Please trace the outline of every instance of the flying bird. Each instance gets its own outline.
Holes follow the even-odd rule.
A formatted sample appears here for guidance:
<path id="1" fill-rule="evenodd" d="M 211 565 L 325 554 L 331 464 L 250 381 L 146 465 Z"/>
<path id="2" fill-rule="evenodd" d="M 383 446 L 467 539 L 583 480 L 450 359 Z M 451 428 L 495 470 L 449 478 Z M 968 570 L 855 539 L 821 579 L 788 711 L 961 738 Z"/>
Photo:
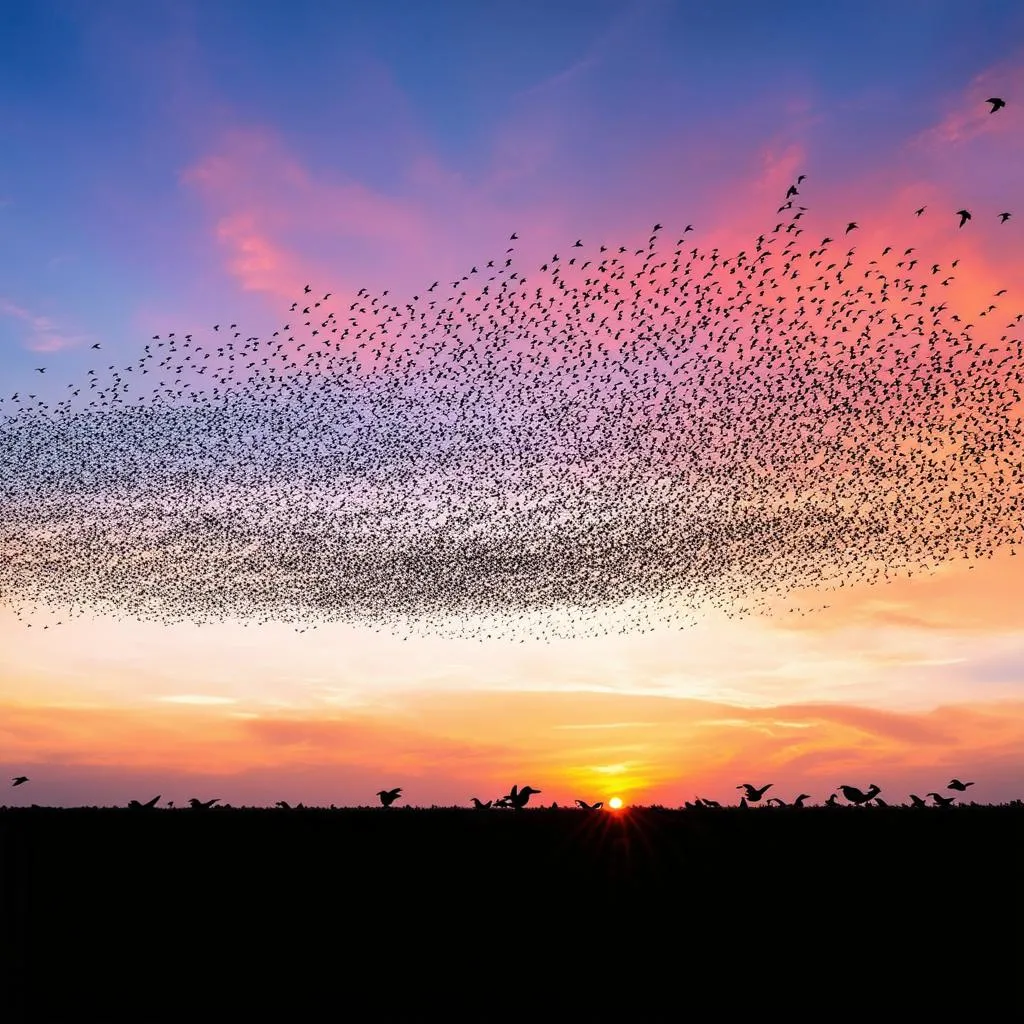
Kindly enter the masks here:
<path id="1" fill-rule="evenodd" d="M 991 104 L 991 108 L 990 113 L 994 113 L 1001 108 L 1006 106 L 1006 102 L 1002 98 L 996 97 L 990 97 L 984 102 Z"/>
<path id="2" fill-rule="evenodd" d="M 972 218 L 971 213 L 965 209 L 962 209 L 956 212 L 960 218 L 960 222 L 958 226 L 962 228 L 966 222 Z"/>
<path id="3" fill-rule="evenodd" d="M 384 807 L 390 807 L 394 802 L 400 798 L 402 791 L 401 786 L 387 791 L 383 790 L 376 792 L 379 798 L 381 803 Z"/>
<path id="4" fill-rule="evenodd" d="M 916 216 L 920 216 L 926 211 L 926 206 L 922 206 L 914 211 Z"/>
<path id="5" fill-rule="evenodd" d="M 1011 216 L 1011 212 L 1002 212 L 998 215 L 1001 223 L 1005 223 Z"/>
<path id="6" fill-rule="evenodd" d="M 30 781 L 29 777 L 25 776 L 19 776 L 13 778 L 12 787 L 16 787 Z"/>
<path id="7" fill-rule="evenodd" d="M 970 786 L 974 785 L 974 782 L 963 782 L 955 778 L 950 781 L 947 788 L 960 792 L 964 792 Z"/>
<path id="8" fill-rule="evenodd" d="M 848 233 L 852 230 L 857 228 L 860 226 L 855 222 L 849 222 L 844 233 Z"/>

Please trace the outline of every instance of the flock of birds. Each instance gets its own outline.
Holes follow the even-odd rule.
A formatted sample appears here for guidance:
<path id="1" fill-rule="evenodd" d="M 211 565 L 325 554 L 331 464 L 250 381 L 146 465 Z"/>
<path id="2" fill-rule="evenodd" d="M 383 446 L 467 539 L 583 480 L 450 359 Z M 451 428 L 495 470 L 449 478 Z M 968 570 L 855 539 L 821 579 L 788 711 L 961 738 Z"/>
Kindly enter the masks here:
<path id="1" fill-rule="evenodd" d="M 536 267 L 516 264 L 515 232 L 506 251 L 404 300 L 363 288 L 343 298 L 307 287 L 275 330 L 257 336 L 235 323 L 216 323 L 207 334 L 156 334 L 136 360 L 96 365 L 57 402 L 19 391 L 0 399 L 0 598 L 27 625 L 59 626 L 75 615 L 104 614 L 160 622 L 285 621 L 302 630 L 329 622 L 359 623 L 403 633 L 544 637 L 647 630 L 668 623 L 686 626 L 708 604 L 743 616 L 801 588 L 828 589 L 930 572 L 951 559 L 979 559 L 1022 541 L 1022 313 L 1006 313 L 1000 288 L 983 309 L 954 308 L 946 296 L 960 261 L 928 264 L 910 247 L 858 252 L 851 220 L 842 241 L 803 240 L 802 174 L 786 191 L 777 223 L 735 254 L 699 248 L 684 229 L 674 241 L 658 223 L 641 246 L 575 244 Z M 993 115 L 1007 104 L 992 96 Z"/>
<path id="2" fill-rule="evenodd" d="M 516 783 L 507 794 L 491 800 L 484 801 L 475 796 L 471 798 L 471 806 L 478 811 L 501 809 L 524 810 L 532 797 L 543 792 L 528 785 L 521 788 Z M 865 791 L 849 785 L 842 785 L 828 797 L 824 806 L 831 807 L 841 806 L 836 798 L 840 792 L 850 806 L 865 806 L 873 804 L 880 807 L 889 807 L 888 803 L 879 796 L 881 789 L 874 783 Z M 735 787 L 745 791 L 738 806 L 742 809 L 752 804 L 760 804 L 772 784 L 756 787 L 748 782 Z M 764 800 L 764 806 L 803 808 L 810 794 L 802 793 L 789 803 L 775 796 Z M 402 798 L 402 786 L 380 791 L 376 794 L 382 807 L 388 808 Z M 710 799 L 695 798 L 692 802 L 687 800 L 683 806 L 686 810 L 709 810 L 722 808 L 721 802 Z M 189 807 L 194 810 L 209 810 L 221 802 L 219 797 L 203 801 L 193 796 L 189 801 Z M 155 810 L 162 796 L 158 795 L 145 802 L 130 800 L 127 808 L 137 810 Z M 957 797 L 931 792 L 926 795 L 932 798 L 934 806 L 946 808 L 953 805 Z M 582 799 L 575 799 L 574 806 L 579 810 L 594 812 L 604 809 L 604 801 L 589 803 Z M 976 783 L 953 778 L 946 788 L 961 794 Z M 306 810 L 303 802 L 294 806 L 281 799 L 274 804 L 275 808 L 286 810 Z M 928 806 L 926 799 L 910 793 L 910 807 L 921 808 Z M 22 775 L 13 778 L 12 785 L 17 787 L 30 781 L 29 777 Z M 560 810 L 558 803 L 550 804 L 550 809 Z M 174 801 L 167 801 L 169 809 L 174 809 Z M 613 801 L 612 808 L 617 809 L 622 805 Z M 332 803 L 329 809 L 338 810 Z"/>

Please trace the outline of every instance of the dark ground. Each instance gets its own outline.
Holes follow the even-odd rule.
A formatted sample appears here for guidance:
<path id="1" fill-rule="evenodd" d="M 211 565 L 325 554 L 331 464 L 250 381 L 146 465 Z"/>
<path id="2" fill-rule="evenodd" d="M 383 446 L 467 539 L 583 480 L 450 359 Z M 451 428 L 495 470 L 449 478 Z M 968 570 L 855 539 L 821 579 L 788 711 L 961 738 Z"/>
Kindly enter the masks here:
<path id="1" fill-rule="evenodd" d="M 789 1019 L 849 1019 L 848 1013 L 960 1009 L 978 1020 L 1007 1020 L 1024 1008 L 1024 806 L 943 809 L 634 810 L 618 815 L 572 811 L 478 812 L 458 809 L 230 810 L 9 809 L 0 811 L 3 952 L 0 1013 L 6 1021 L 309 1020 L 546 1019 L 731 1019 L 739 1009 L 780 1007 Z"/>

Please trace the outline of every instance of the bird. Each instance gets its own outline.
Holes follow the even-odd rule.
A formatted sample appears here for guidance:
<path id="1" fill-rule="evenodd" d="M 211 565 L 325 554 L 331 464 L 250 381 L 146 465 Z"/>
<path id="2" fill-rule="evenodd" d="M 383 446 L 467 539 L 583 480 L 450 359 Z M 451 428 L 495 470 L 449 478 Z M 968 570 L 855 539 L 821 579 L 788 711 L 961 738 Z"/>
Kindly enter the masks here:
<path id="1" fill-rule="evenodd" d="M 880 787 L 872 783 L 870 787 L 866 793 L 855 787 L 845 785 L 838 787 L 847 801 L 856 805 L 863 805 L 875 798 L 877 794 L 881 792 Z"/>
<path id="2" fill-rule="evenodd" d="M 131 809 L 141 810 L 154 809 L 160 799 L 160 795 L 159 795 L 146 802 L 140 802 L 134 799 L 129 801 L 128 807 Z"/>
<path id="3" fill-rule="evenodd" d="M 13 777 L 12 788 L 17 787 L 26 783 L 30 781 L 29 777 L 21 775 L 23 776 Z"/>
<path id="4" fill-rule="evenodd" d="M 745 798 L 750 802 L 759 802 L 763 796 L 767 789 L 771 788 L 773 784 L 768 784 L 759 789 L 750 784 L 740 784 L 736 788 L 745 790 Z"/>
<path id="5" fill-rule="evenodd" d="M 880 797 L 876 797 L 874 801 L 875 805 L 879 807 L 886 808 L 889 806 L 887 802 Z"/>
<path id="6" fill-rule="evenodd" d="M 910 798 L 912 803 L 912 807 L 917 808 L 923 808 L 927 806 L 927 802 L 919 796 L 914 794 L 910 794 Z"/>
<path id="7" fill-rule="evenodd" d="M 385 807 L 389 807 L 397 800 L 401 797 L 402 787 L 398 787 L 387 791 L 383 790 L 377 792 L 381 804 Z"/>
<path id="8" fill-rule="evenodd" d="M 945 797 L 937 793 L 930 793 L 926 795 L 933 797 L 934 806 L 941 807 L 948 807 L 952 805 L 956 798 L 954 797 Z"/>
<path id="9" fill-rule="evenodd" d="M 947 788 L 955 791 L 964 792 L 970 786 L 974 785 L 974 782 L 963 782 L 958 779 L 954 778 L 949 783 Z"/>
<path id="10" fill-rule="evenodd" d="M 491 808 L 493 801 L 489 800 L 485 802 L 476 797 L 471 797 L 474 809 L 479 810 L 485 810 Z"/>
<path id="11" fill-rule="evenodd" d="M 998 214 L 1001 223 L 1004 223 L 1010 219 L 1012 215 L 1010 212 L 1005 212 L 1005 211 Z"/>
<path id="12" fill-rule="evenodd" d="M 852 230 L 857 228 L 860 226 L 855 222 L 849 222 L 844 233 L 848 233 Z"/>
<path id="13" fill-rule="evenodd" d="M 190 807 L 194 810 L 209 810 L 215 803 L 219 802 L 220 798 L 216 798 L 203 802 L 194 797 L 189 799 Z"/>
<path id="14" fill-rule="evenodd" d="M 958 226 L 962 228 L 966 222 L 972 218 L 971 213 L 965 209 L 962 209 L 956 212 L 960 218 L 960 222 Z"/>
<path id="15" fill-rule="evenodd" d="M 985 102 L 991 104 L 991 108 L 990 113 L 994 113 L 1007 105 L 1004 99 L 997 97 L 990 97 Z"/>
<path id="16" fill-rule="evenodd" d="M 593 804 L 589 804 L 583 800 L 577 798 L 574 803 L 581 809 L 587 811 L 595 811 L 603 808 L 603 801 L 600 801 Z"/>
<path id="17" fill-rule="evenodd" d="M 46 373 L 46 369 L 47 368 L 44 367 L 40 368 L 35 368 L 35 372 L 42 374 Z"/>
<path id="18" fill-rule="evenodd" d="M 927 206 L 922 206 L 914 211 L 915 215 L 919 217 L 925 212 Z"/>
<path id="19" fill-rule="evenodd" d="M 288 802 L 283 800 L 280 800 L 275 803 L 275 807 L 282 809 L 289 810 L 292 808 Z"/>
<path id="20" fill-rule="evenodd" d="M 826 799 L 826 806 L 831 807 L 836 807 L 840 806 L 837 802 L 837 796 L 834 792 Z"/>
<path id="21" fill-rule="evenodd" d="M 517 810 L 523 809 L 528 802 L 531 795 L 538 794 L 542 792 L 527 785 L 520 790 L 517 785 L 513 785 L 511 791 L 505 798 L 512 807 Z"/>

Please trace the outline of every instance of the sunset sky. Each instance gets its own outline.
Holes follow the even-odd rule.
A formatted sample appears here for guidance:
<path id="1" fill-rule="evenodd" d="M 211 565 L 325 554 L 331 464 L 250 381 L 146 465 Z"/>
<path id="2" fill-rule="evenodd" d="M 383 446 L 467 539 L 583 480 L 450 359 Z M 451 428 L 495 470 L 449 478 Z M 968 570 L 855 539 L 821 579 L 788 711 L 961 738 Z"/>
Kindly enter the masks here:
<path id="1" fill-rule="evenodd" d="M 408 294 L 502 253 L 514 230 L 524 259 L 540 258 L 580 237 L 639 246 L 657 220 L 675 232 L 692 222 L 694 245 L 734 251 L 774 223 L 779 198 L 800 173 L 814 229 L 836 235 L 856 220 L 860 248 L 917 247 L 922 262 L 963 260 L 949 303 L 973 318 L 1002 288 L 999 328 L 1024 308 L 1024 6 L 1017 2 L 703 3 L 527 0 L 511 7 L 474 3 L 69 2 L 14 5 L 0 17 L 0 391 L 57 400 L 95 364 L 137 358 L 150 336 L 236 320 L 253 334 L 269 333 L 306 282 L 346 295 L 362 287 Z M 736 803 L 738 783 L 767 783 L 785 800 L 806 791 L 819 803 L 840 785 L 879 785 L 890 803 L 943 787 L 954 776 L 977 782 L 970 795 L 984 803 L 1024 798 L 1024 559 L 1002 548 L 989 559 L 952 561 L 930 576 L 796 595 L 770 615 L 737 618 L 704 608 L 691 628 L 577 639 L 509 641 L 393 635 L 344 624 L 300 634 L 285 624 L 166 625 L 109 618 L 78 619 L 51 630 L 26 627 L 0 593 L 0 773 L 31 776 L 31 784 L 2 791 L 0 803 L 73 805 L 214 796 L 233 803 L 374 803 L 376 790 L 402 785 L 408 804 L 463 804 L 530 783 L 544 802 L 611 798 L 675 805 L 698 796 Z M 961 232 L 953 212 L 964 206 L 976 216 Z M 1007 108 L 990 115 L 988 96 L 1005 97 Z"/>

